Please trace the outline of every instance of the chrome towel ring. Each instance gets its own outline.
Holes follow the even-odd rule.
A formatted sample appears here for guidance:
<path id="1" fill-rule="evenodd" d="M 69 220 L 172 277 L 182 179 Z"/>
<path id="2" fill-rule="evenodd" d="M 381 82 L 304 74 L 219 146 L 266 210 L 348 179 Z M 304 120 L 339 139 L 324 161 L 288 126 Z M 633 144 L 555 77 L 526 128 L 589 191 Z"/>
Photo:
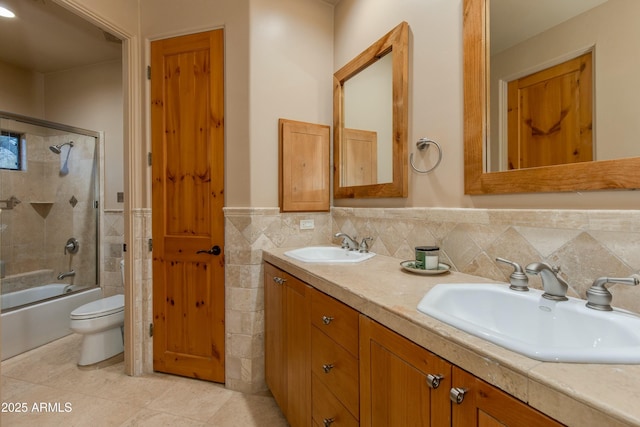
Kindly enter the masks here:
<path id="1" fill-rule="evenodd" d="M 417 149 L 421 151 L 428 149 L 430 145 L 434 145 L 438 150 L 438 159 L 435 165 L 429 169 L 425 170 L 421 170 L 416 167 L 413 162 L 413 153 L 410 154 L 410 164 L 414 171 L 421 173 L 428 173 L 434 170 L 440 163 L 442 159 L 442 150 L 438 143 L 432 140 L 425 138 L 420 138 L 416 143 Z"/>

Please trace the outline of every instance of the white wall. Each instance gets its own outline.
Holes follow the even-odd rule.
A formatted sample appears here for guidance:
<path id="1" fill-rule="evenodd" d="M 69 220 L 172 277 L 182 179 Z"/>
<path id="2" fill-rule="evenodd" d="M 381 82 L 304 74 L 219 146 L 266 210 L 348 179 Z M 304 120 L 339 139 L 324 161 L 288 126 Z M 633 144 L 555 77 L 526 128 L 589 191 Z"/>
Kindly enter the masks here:
<path id="1" fill-rule="evenodd" d="M 170 0 L 141 0 L 141 31 L 144 39 L 153 40 L 223 27 L 225 31 L 225 134 L 225 205 L 236 207 L 259 206 L 278 206 L 278 118 L 330 124 L 332 119 L 332 73 L 331 64 L 333 7 L 319 0 L 212 0 L 208 1 L 192 0 L 177 2 Z"/>
<path id="2" fill-rule="evenodd" d="M 403 20 L 409 23 L 409 153 L 416 152 L 415 142 L 422 136 L 436 140 L 443 147 L 443 161 L 435 171 L 426 175 L 419 175 L 409 169 L 409 195 L 408 199 L 338 200 L 333 203 L 337 206 L 414 207 L 538 208 L 599 209 L 637 209 L 640 204 L 640 193 L 636 191 L 601 191 L 566 193 L 547 193 L 471 196 L 464 196 L 463 127 L 463 101 L 462 0 L 341 0 L 335 8 L 334 23 L 334 71 L 338 69 L 380 37 Z M 634 72 L 621 66 L 618 72 Z M 435 162 L 435 149 L 432 155 L 431 162 Z M 416 159 L 422 159 L 420 152 Z"/>
<path id="3" fill-rule="evenodd" d="M 52 121 L 91 130 L 104 132 L 105 169 L 103 173 L 104 179 L 104 209 L 123 209 L 123 204 L 117 202 L 117 192 L 124 192 L 123 149 L 123 97 L 122 62 L 118 60 L 64 71 L 45 74 L 44 85 L 45 100 L 44 104 L 45 118 Z"/>
<path id="4" fill-rule="evenodd" d="M 225 206 L 250 206 L 250 198 L 251 190 L 248 176 L 249 142 L 249 0 L 184 0 L 179 2 L 172 0 L 140 0 L 141 14 L 141 37 L 146 42 L 219 28 L 224 28 L 225 32 Z M 148 88 L 142 99 L 145 107 L 148 103 L 149 95 Z M 149 51 L 146 45 L 144 54 L 148 57 Z M 147 58 L 143 64 L 148 64 Z"/>
<path id="5" fill-rule="evenodd" d="M 44 90 L 44 76 L 40 73 L 27 70 L 0 61 L 0 110 L 32 117 L 44 119 L 44 106 L 43 102 Z"/>
<path id="6" fill-rule="evenodd" d="M 281 118 L 328 125 L 332 125 L 332 91 L 333 7 L 318 0 L 251 0 L 250 19 L 251 24 L 250 31 L 250 163 L 244 167 L 251 173 L 251 206 L 278 206 L 278 119 Z"/>
<path id="7" fill-rule="evenodd" d="M 419 206 L 442 206 L 450 207 L 469 206 L 469 201 L 463 196 L 462 131 L 462 1 L 420 0 L 343 0 L 335 7 L 334 52 L 334 72 L 339 69 L 366 48 L 401 22 L 406 21 L 409 25 L 409 116 L 408 153 L 414 152 L 415 162 L 421 168 L 429 168 L 437 159 L 436 150 L 429 150 L 428 158 L 421 152 L 417 152 L 415 142 L 423 136 L 436 141 L 442 146 L 444 154 L 441 165 L 431 174 L 419 175 L 409 170 L 409 195 L 408 199 L 337 200 L 333 203 L 337 206 L 384 206 L 388 207 Z"/>

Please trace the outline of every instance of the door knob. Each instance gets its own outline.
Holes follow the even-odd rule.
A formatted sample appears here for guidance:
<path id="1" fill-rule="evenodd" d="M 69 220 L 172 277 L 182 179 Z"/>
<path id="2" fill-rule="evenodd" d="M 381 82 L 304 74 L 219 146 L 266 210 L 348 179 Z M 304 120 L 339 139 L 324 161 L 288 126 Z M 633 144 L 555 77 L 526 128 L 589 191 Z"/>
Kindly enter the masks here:
<path id="1" fill-rule="evenodd" d="M 208 250 L 199 250 L 195 253 L 197 254 L 206 253 L 212 255 L 218 255 L 221 253 L 221 249 L 218 245 L 214 245 Z"/>

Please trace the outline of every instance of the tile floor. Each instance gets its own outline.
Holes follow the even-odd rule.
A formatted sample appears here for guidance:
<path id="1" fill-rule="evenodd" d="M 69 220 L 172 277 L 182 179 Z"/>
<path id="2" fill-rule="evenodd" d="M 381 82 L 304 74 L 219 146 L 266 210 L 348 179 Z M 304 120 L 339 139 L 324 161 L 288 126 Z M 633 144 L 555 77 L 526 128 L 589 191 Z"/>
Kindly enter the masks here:
<path id="1" fill-rule="evenodd" d="M 250 395 L 228 390 L 218 384 L 157 373 L 138 377 L 131 377 L 123 374 L 123 361 L 101 369 L 83 370 L 75 365 L 82 337 L 74 334 L 2 362 L 1 367 L 1 390 L 2 410 L 0 421 L 2 426 L 76 426 L 80 427 L 119 426 L 204 426 L 237 427 L 264 426 L 275 427 L 288 425 L 271 395 Z M 9 404 L 26 403 L 27 413 L 5 412 L 12 409 Z M 44 403 L 42 411 L 34 410 L 34 403 L 37 409 Z"/>

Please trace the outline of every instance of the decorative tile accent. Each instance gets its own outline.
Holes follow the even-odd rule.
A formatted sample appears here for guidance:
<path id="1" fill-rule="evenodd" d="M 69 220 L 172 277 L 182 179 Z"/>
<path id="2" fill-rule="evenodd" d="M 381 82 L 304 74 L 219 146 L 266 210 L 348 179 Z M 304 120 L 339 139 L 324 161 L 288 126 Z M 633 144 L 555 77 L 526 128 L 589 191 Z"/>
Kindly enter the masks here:
<path id="1" fill-rule="evenodd" d="M 511 268 L 495 261 L 496 256 L 506 258 L 524 265 L 536 261 L 544 261 L 560 266 L 571 287 L 570 294 L 584 298 L 585 291 L 598 276 L 627 276 L 640 271 L 640 211 L 506 210 L 424 208 L 332 208 L 331 213 L 280 213 L 277 208 L 225 208 L 225 249 L 227 301 L 226 314 L 227 351 L 226 360 L 226 388 L 256 393 L 267 388 L 264 382 L 264 331 L 262 267 L 262 248 L 295 247 L 318 244 L 339 244 L 332 236 L 339 231 L 360 237 L 373 236 L 371 251 L 403 260 L 412 258 L 415 245 L 435 244 L 440 246 L 443 261 L 451 264 L 455 270 L 496 280 L 507 281 Z M 615 306 L 640 313 L 640 290 L 615 284 L 613 288 Z M 315 219 L 315 230 L 299 230 L 299 219 Z M 540 278 L 531 275 L 530 286 L 541 288 Z M 149 350 L 149 361 L 153 353 Z"/>
<path id="2" fill-rule="evenodd" d="M 329 213 L 280 213 L 278 208 L 225 208 L 225 276 L 226 298 L 226 387 L 235 390 L 253 393 L 266 390 L 264 375 L 264 304 L 262 258 L 262 250 L 277 247 L 289 247 L 326 244 L 330 243 L 331 223 Z M 299 225 L 301 219 L 313 219 L 316 227 L 311 230 L 300 230 Z"/>
<path id="3" fill-rule="evenodd" d="M 374 239 L 372 251 L 403 259 L 412 256 L 413 247 L 419 244 L 435 244 L 441 246 L 441 255 L 455 270 L 497 280 L 508 281 L 511 268 L 495 261 L 496 257 L 507 258 L 524 266 L 533 261 L 545 261 L 561 267 L 562 274 L 570 284 L 570 295 L 585 299 L 585 292 L 595 279 L 602 276 L 625 277 L 640 271 L 640 210 L 609 211 L 482 209 L 445 209 L 441 208 L 381 209 L 332 208 L 333 232 L 341 231 L 356 234 L 364 223 Z M 640 313 L 640 292 L 621 285 L 613 285 L 614 306 Z M 542 288 L 539 277 L 530 275 L 530 286 Z"/>

